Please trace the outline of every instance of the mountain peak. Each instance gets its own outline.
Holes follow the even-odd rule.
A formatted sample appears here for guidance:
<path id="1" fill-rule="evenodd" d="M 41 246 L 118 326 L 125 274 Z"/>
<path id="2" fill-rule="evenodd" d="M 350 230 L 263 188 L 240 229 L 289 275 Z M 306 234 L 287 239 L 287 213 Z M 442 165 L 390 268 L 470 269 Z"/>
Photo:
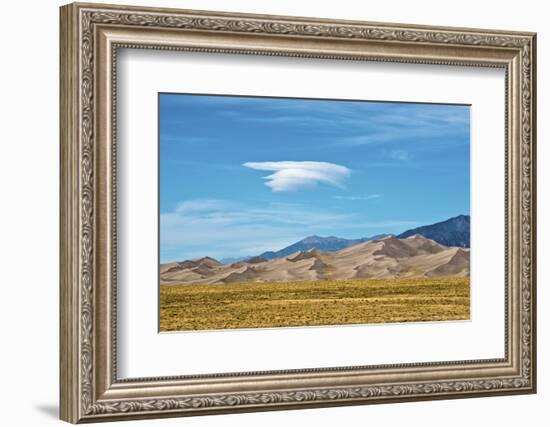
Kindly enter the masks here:
<path id="1" fill-rule="evenodd" d="M 449 246 L 469 248 L 470 246 L 470 216 L 461 214 L 443 221 L 429 225 L 407 230 L 396 237 L 403 239 L 418 234 L 426 238 L 434 241 L 445 246 Z"/>
<path id="2" fill-rule="evenodd" d="M 469 225 L 470 221 L 470 216 L 468 215 L 461 214 L 450 218 L 445 221 L 442 221 L 443 223 L 448 222 L 467 222 Z"/>
<path id="3" fill-rule="evenodd" d="M 305 238 L 299 241 L 298 243 L 311 244 L 324 242 L 341 241 L 346 239 L 339 238 L 335 236 L 331 236 L 325 237 L 316 235 L 312 235 Z"/>
<path id="4" fill-rule="evenodd" d="M 308 236 L 300 241 L 300 242 L 305 243 L 315 243 L 320 241 L 324 239 L 323 238 L 317 235 L 310 235 L 312 236 Z"/>

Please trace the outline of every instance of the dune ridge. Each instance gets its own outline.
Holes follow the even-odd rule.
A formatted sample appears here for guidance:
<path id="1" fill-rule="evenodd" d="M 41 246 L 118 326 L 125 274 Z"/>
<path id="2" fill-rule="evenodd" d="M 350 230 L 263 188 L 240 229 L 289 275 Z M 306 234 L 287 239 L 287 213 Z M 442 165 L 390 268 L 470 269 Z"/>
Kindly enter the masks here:
<path id="1" fill-rule="evenodd" d="M 281 282 L 328 279 L 380 278 L 435 277 L 467 277 L 470 273 L 470 249 L 466 248 L 445 246 L 419 234 L 415 234 L 404 238 L 389 236 L 381 239 L 364 242 L 333 252 L 324 252 L 316 249 L 296 252 L 284 257 L 268 260 L 259 257 L 231 264 L 223 264 L 212 258 L 206 257 L 194 260 L 186 260 L 160 265 L 160 285 L 201 284 L 215 284 L 253 282 Z"/>

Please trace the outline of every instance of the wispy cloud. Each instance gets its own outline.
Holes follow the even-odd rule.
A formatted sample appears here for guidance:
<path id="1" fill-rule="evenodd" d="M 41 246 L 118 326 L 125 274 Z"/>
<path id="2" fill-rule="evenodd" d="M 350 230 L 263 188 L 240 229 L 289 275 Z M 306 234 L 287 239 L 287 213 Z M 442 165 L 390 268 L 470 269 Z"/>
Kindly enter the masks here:
<path id="1" fill-rule="evenodd" d="M 342 195 L 333 196 L 334 199 L 344 200 L 357 201 L 363 201 L 367 200 L 376 199 L 382 197 L 380 194 L 369 194 L 371 195 L 366 195 L 352 196 L 354 195 L 346 196 L 340 196 Z"/>
<path id="2" fill-rule="evenodd" d="M 238 203 L 227 200 L 207 199 L 195 199 L 178 203 L 174 211 L 161 213 L 160 219 L 161 235 L 161 256 L 162 262 L 208 255 L 219 258 L 231 256 L 244 256 L 253 255 L 269 250 L 279 249 L 301 239 L 306 235 L 331 229 L 336 226 L 354 223 L 352 215 L 345 213 L 319 211 L 296 204 L 267 203 L 262 205 Z"/>
<path id="3" fill-rule="evenodd" d="M 175 212 L 179 214 L 184 214 L 206 212 L 219 211 L 231 209 L 235 208 L 236 204 L 229 201 L 224 200 L 212 199 L 194 199 L 192 200 L 182 201 L 178 203 L 176 207 Z"/>
<path id="4" fill-rule="evenodd" d="M 269 203 L 265 204 L 237 202 L 229 200 L 207 199 L 194 199 L 180 202 L 173 211 L 160 213 L 160 234 L 161 262 L 195 258 L 206 255 L 218 258 L 248 256 L 282 248 L 312 234 L 330 235 L 335 234 L 345 237 L 360 237 L 380 232 L 397 232 L 419 224 L 413 221 L 388 219 L 383 221 L 369 221 L 367 215 L 325 209 L 321 210 L 311 206 L 293 203 Z"/>
<path id="5" fill-rule="evenodd" d="M 405 150 L 397 149 L 395 150 L 390 150 L 388 154 L 388 155 L 391 159 L 396 160 L 402 162 L 407 161 L 411 158 L 410 157 L 409 153 Z"/>
<path id="6" fill-rule="evenodd" d="M 273 192 L 282 192 L 293 191 L 315 187 L 318 183 L 322 183 L 343 189 L 345 188 L 343 182 L 351 173 L 350 169 L 344 166 L 326 162 L 308 161 L 280 161 L 276 162 L 247 162 L 242 165 L 255 170 L 272 171 L 275 173 L 264 177 L 266 181 L 265 185 L 271 188 Z"/>
<path id="7" fill-rule="evenodd" d="M 406 143 L 408 155 L 415 158 L 417 153 L 440 152 L 449 148 L 467 146 L 470 138 L 470 107 L 462 105 L 323 100 L 291 99 L 267 99 L 259 97 L 181 96 L 169 97 L 164 101 L 174 114 L 165 119 L 163 138 L 177 138 L 188 132 L 189 120 L 188 113 L 183 116 L 180 112 L 182 107 L 205 110 L 201 116 L 225 123 L 229 120 L 232 125 L 258 130 L 273 129 L 273 134 L 289 128 L 288 138 L 300 138 L 305 134 L 310 138 L 314 137 L 318 147 L 328 150 L 338 149 L 342 147 L 382 147 L 386 150 L 399 149 Z M 212 137 L 213 132 L 204 127 L 201 130 L 201 137 Z M 268 147 L 273 153 L 280 153 L 275 143 Z M 190 136 L 183 141 L 189 144 L 198 142 Z M 401 160 L 388 158 L 396 163 Z M 385 151 L 382 157 L 389 157 Z M 211 144 L 201 144 L 206 147 Z M 374 161 L 374 156 L 368 161 Z"/>
<path id="8" fill-rule="evenodd" d="M 401 105 L 390 110 L 380 109 L 377 113 L 366 115 L 365 119 L 362 124 L 356 122 L 356 126 L 348 127 L 351 134 L 334 140 L 334 144 L 349 146 L 400 144 L 406 140 L 411 148 L 420 149 L 432 149 L 439 144 L 467 144 L 469 140 L 469 110 L 466 106 L 426 105 L 419 105 L 415 108 L 411 105 Z"/>

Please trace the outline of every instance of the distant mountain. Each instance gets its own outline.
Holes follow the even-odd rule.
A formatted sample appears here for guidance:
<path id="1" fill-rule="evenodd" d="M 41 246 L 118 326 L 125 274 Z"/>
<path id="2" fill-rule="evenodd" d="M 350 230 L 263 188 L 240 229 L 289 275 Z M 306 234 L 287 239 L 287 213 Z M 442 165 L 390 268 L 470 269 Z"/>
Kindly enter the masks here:
<path id="1" fill-rule="evenodd" d="M 225 264 L 230 264 L 246 260 L 247 259 L 252 258 L 249 256 L 245 256 L 243 257 L 235 257 L 221 258 L 219 261 L 220 263 Z"/>
<path id="2" fill-rule="evenodd" d="M 355 239 L 347 239 L 333 236 L 323 237 L 315 235 L 307 237 L 282 249 L 275 251 L 268 251 L 256 256 L 250 256 L 227 258 L 219 260 L 223 264 L 231 264 L 245 261 L 258 259 L 269 260 L 280 258 L 299 252 L 307 251 L 311 249 L 316 249 L 323 252 L 333 252 L 365 242 L 374 240 L 378 240 L 393 235 L 389 234 L 379 234 L 374 236 Z M 446 246 L 468 248 L 470 247 L 470 216 L 464 215 L 460 215 L 444 221 L 408 230 L 396 236 L 401 239 L 418 234 Z"/>
<path id="3" fill-rule="evenodd" d="M 470 249 L 444 246 L 419 234 L 415 234 L 407 238 L 401 239 L 391 236 L 380 239 L 370 240 L 350 246 L 337 251 L 327 252 L 314 248 L 303 251 L 297 251 L 286 256 L 268 260 L 262 257 L 255 257 L 249 260 L 230 264 L 222 264 L 208 257 L 204 258 L 161 265 L 160 274 L 161 285 L 182 284 L 210 284 L 256 282 L 283 282 L 304 280 L 370 278 L 426 277 L 447 276 L 462 277 L 470 275 Z M 316 244 L 318 238 L 311 238 Z"/>
<path id="4" fill-rule="evenodd" d="M 452 246 L 466 248 L 470 248 L 470 216 L 464 215 L 459 215 L 445 221 L 408 230 L 396 236 L 401 239 L 417 234 L 419 234 L 429 239 L 431 239 L 445 246 Z"/>
<path id="5" fill-rule="evenodd" d="M 366 241 L 378 239 L 388 236 L 388 234 L 375 235 L 375 236 L 356 239 L 348 239 L 332 236 L 326 237 L 322 237 L 315 235 L 307 237 L 291 245 L 277 251 L 270 251 L 262 253 L 258 257 L 268 260 L 284 257 L 297 252 L 306 251 L 312 249 L 316 249 L 325 252 L 334 252 Z"/>

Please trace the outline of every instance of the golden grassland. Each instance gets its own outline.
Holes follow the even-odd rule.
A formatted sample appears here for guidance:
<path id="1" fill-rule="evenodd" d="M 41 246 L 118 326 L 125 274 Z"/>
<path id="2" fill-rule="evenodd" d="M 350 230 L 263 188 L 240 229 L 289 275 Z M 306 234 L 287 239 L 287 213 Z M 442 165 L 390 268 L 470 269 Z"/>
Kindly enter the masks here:
<path id="1" fill-rule="evenodd" d="M 376 323 L 421 321 L 466 320 L 470 318 L 470 278 L 440 277 L 434 278 L 325 280 L 291 282 L 194 285 L 160 285 L 160 331 L 170 331 L 277 327 Z"/>

